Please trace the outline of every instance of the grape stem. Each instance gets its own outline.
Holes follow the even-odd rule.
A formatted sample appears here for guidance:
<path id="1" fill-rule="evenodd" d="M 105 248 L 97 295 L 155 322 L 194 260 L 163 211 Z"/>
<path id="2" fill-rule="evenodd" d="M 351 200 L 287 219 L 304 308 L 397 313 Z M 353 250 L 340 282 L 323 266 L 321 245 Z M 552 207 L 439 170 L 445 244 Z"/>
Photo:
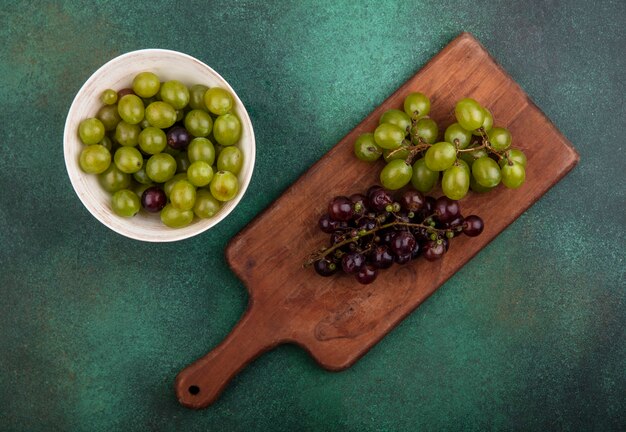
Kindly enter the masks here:
<path id="1" fill-rule="evenodd" d="M 432 144 L 427 143 L 420 137 L 412 133 L 410 142 L 405 140 L 406 145 L 403 145 L 392 151 L 387 155 L 387 159 L 402 151 L 408 149 L 409 153 L 405 161 L 407 164 L 412 165 L 414 159 L 418 154 L 432 146 Z M 480 132 L 482 141 L 481 145 L 474 147 L 470 147 L 463 149 L 459 149 L 457 140 L 455 140 L 454 145 L 455 145 L 457 154 L 479 150 L 484 148 L 490 153 L 496 155 L 500 161 L 505 158 L 500 153 L 493 149 L 484 128 L 482 126 L 477 130 Z M 413 121 L 413 125 L 415 125 L 415 121 Z M 418 143 L 414 143 L 416 139 Z"/>
<path id="2" fill-rule="evenodd" d="M 356 242 L 362 237 L 373 234 L 383 229 L 395 226 L 401 226 L 415 228 L 425 228 L 428 232 L 433 233 L 441 234 L 447 231 L 446 229 L 438 229 L 431 226 L 419 223 L 414 223 L 394 221 L 361 233 L 354 237 L 351 237 L 339 242 L 328 248 L 321 249 L 320 251 L 314 253 L 304 262 L 303 267 L 307 267 L 331 254 L 336 250 L 350 243 Z"/>
<path id="3" fill-rule="evenodd" d="M 499 160 L 503 159 L 503 156 L 502 156 L 495 150 L 492 147 L 485 130 L 482 126 L 477 130 L 480 132 L 483 142 L 482 146 L 484 146 L 490 153 L 494 154 L 498 157 L 498 161 Z"/>

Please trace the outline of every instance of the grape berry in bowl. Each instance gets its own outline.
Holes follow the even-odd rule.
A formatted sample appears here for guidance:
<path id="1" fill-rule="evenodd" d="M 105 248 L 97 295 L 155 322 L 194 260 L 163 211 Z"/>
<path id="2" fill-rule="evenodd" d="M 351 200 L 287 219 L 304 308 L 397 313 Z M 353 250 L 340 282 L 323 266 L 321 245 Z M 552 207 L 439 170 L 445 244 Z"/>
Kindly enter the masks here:
<path id="1" fill-rule="evenodd" d="M 67 117 L 64 136 L 64 151 L 67 170 L 74 189 L 85 206 L 102 223 L 122 235 L 143 241 L 162 242 L 184 239 L 205 231 L 224 219 L 240 201 L 250 181 L 255 161 L 255 139 L 249 116 L 237 95 L 222 77 L 205 64 L 187 55 L 173 51 L 151 49 L 131 52 L 109 61 L 91 76 L 75 97 Z"/>

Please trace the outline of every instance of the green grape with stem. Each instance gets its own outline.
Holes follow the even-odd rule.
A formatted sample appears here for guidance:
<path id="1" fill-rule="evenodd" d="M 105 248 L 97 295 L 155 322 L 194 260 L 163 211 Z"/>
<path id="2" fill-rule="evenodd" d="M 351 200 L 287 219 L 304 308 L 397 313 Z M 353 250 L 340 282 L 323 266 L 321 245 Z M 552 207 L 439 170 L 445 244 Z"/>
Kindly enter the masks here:
<path id="1" fill-rule="evenodd" d="M 466 130 L 471 131 L 480 128 L 484 121 L 485 113 L 483 109 L 478 102 L 470 98 L 465 98 L 457 102 L 455 109 L 455 115 L 458 123 Z"/>
<path id="2" fill-rule="evenodd" d="M 421 140 L 427 143 L 432 144 L 436 142 L 438 137 L 439 132 L 438 127 L 435 121 L 428 117 L 420 118 L 411 129 L 411 135 L 414 137 L 421 138 Z"/>
<path id="3" fill-rule="evenodd" d="M 495 187 L 501 182 L 501 173 L 499 165 L 492 159 L 487 156 L 483 156 L 475 161 L 472 166 L 472 174 L 479 184 L 485 187 Z"/>
<path id="4" fill-rule="evenodd" d="M 376 143 L 374 139 L 374 134 L 370 133 L 364 133 L 358 137 L 355 141 L 354 148 L 354 152 L 357 158 L 360 160 L 368 162 L 372 162 L 380 158 L 381 154 L 383 154 L 383 150 Z"/>
<path id="5" fill-rule="evenodd" d="M 431 191 L 437 183 L 439 179 L 439 172 L 430 170 L 426 165 L 424 158 L 420 158 L 414 163 L 412 168 L 413 174 L 412 173 L 411 183 L 415 189 L 421 192 L 426 193 Z"/>
<path id="6" fill-rule="evenodd" d="M 456 154 L 456 150 L 453 145 L 447 142 L 439 142 L 429 147 L 425 155 L 426 166 L 433 171 L 443 171 L 452 166 L 457 157 Z"/>
<path id="7" fill-rule="evenodd" d="M 470 176 L 467 169 L 460 163 L 458 163 L 445 170 L 442 179 L 442 192 L 449 198 L 455 200 L 459 200 L 466 196 L 470 185 Z"/>
<path id="8" fill-rule="evenodd" d="M 395 125 L 399 127 L 404 131 L 408 131 L 411 124 L 411 118 L 404 112 L 396 109 L 392 109 L 387 111 L 381 116 L 379 120 L 379 124 L 387 123 Z"/>
<path id="9" fill-rule="evenodd" d="M 396 159 L 389 162 L 383 169 L 380 174 L 380 180 L 383 186 L 384 187 L 389 190 L 397 190 L 409 183 L 412 177 L 412 167 L 403 160 Z"/>
<path id="10" fill-rule="evenodd" d="M 515 162 L 510 161 L 504 164 L 501 169 L 502 182 L 505 187 L 512 189 L 517 189 L 524 183 L 525 179 L 525 170 L 524 166 L 520 164 Z"/>

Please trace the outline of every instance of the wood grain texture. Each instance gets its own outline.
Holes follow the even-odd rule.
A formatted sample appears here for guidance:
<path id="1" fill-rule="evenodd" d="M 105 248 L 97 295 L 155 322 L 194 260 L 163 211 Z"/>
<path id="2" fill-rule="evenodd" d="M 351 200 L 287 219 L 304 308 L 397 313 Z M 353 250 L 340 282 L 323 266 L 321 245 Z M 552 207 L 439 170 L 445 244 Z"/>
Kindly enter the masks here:
<path id="1" fill-rule="evenodd" d="M 295 343 L 309 352 L 322 367 L 336 371 L 349 367 L 495 237 L 535 202 L 577 163 L 579 157 L 571 145 L 511 78 L 470 34 L 462 33 L 344 138 L 231 241 L 226 250 L 227 261 L 250 291 L 248 310 L 227 338 L 210 353 L 182 371 L 177 377 L 175 385 L 179 403 L 192 408 L 203 408 L 215 401 L 230 379 L 255 357 L 281 343 Z M 432 104 L 431 114 L 443 131 L 453 121 L 455 101 L 464 97 L 473 97 L 492 111 L 497 124 L 507 126 L 512 133 L 514 146 L 523 150 L 528 158 L 526 183 L 519 190 L 508 190 L 501 186 L 487 194 L 469 194 L 462 202 L 463 214 L 479 214 L 485 220 L 485 230 L 481 236 L 474 238 L 460 237 L 453 240 L 449 251 L 442 260 L 435 262 L 420 260 L 386 270 L 373 284 L 364 286 L 345 276 L 319 278 L 311 268 L 303 269 L 302 264 L 307 255 L 329 241 L 317 228 L 316 221 L 325 210 L 324 205 L 333 195 L 360 192 L 378 181 L 380 167 L 357 161 L 353 154 L 353 142 L 360 133 L 373 131 L 381 114 L 389 108 L 401 108 L 405 95 L 413 91 L 420 91 L 430 96 Z"/>

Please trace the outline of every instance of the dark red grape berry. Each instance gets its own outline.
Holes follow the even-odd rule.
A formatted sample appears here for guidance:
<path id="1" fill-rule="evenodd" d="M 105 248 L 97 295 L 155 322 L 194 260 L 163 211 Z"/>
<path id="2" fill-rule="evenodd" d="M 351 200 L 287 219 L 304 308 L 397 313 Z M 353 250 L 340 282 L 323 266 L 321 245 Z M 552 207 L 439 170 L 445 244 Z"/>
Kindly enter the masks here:
<path id="1" fill-rule="evenodd" d="M 361 253 L 355 252 L 349 252 L 342 257 L 342 268 L 345 273 L 350 274 L 356 274 L 365 264 L 365 257 Z"/>
<path id="2" fill-rule="evenodd" d="M 429 261 L 434 261 L 442 258 L 445 253 L 445 247 L 442 241 L 428 241 L 423 248 L 423 257 Z"/>
<path id="3" fill-rule="evenodd" d="M 354 215 L 353 209 L 353 205 L 352 201 L 348 198 L 344 196 L 337 196 L 331 200 L 328 206 L 328 213 L 331 219 L 338 221 L 349 221 Z"/>
<path id="4" fill-rule="evenodd" d="M 154 213 L 161 211 L 165 206 L 167 202 L 167 198 L 165 193 L 159 186 L 153 186 L 146 189 L 143 193 L 141 199 L 141 204 L 144 209 L 149 212 Z"/>
<path id="5" fill-rule="evenodd" d="M 384 189 L 379 185 L 374 185 L 370 187 L 369 187 L 365 195 L 367 196 L 365 197 L 369 197 L 370 194 L 377 190 Z"/>
<path id="6" fill-rule="evenodd" d="M 385 269 L 391 267 L 394 261 L 394 257 L 390 252 L 387 246 L 382 245 L 375 248 L 372 252 L 370 256 L 370 262 L 376 267 L 380 269 Z"/>
<path id="7" fill-rule="evenodd" d="M 338 268 L 337 268 L 336 264 L 330 261 L 325 258 L 322 258 L 314 263 L 314 268 L 317 273 L 322 276 L 327 277 L 332 275 L 337 272 Z"/>
<path id="8" fill-rule="evenodd" d="M 416 241 L 413 235 L 408 231 L 399 231 L 394 237 L 390 244 L 391 251 L 398 256 L 410 255 L 415 247 Z"/>
<path id="9" fill-rule="evenodd" d="M 117 92 L 118 94 L 118 101 L 125 96 L 131 94 L 135 94 L 132 88 L 125 88 L 123 89 L 122 89 Z"/>
<path id="10" fill-rule="evenodd" d="M 430 196 L 426 196 L 425 199 L 423 209 L 424 217 L 427 217 L 435 213 L 435 205 L 436 201 L 434 197 Z"/>
<path id="11" fill-rule="evenodd" d="M 436 200 L 434 209 L 437 216 L 440 221 L 445 223 L 453 220 L 461 214 L 460 206 L 457 201 L 449 199 L 445 195 Z"/>
<path id="12" fill-rule="evenodd" d="M 386 231 L 381 233 L 381 242 L 384 244 L 390 245 L 392 243 L 393 239 L 397 234 L 397 231 L 392 230 L 388 230 Z"/>
<path id="13" fill-rule="evenodd" d="M 406 190 L 401 196 L 399 201 L 403 209 L 409 212 L 416 212 L 420 211 L 423 207 L 425 203 L 424 197 L 422 193 L 416 190 Z"/>
<path id="14" fill-rule="evenodd" d="M 356 273 L 355 277 L 358 282 L 362 284 L 369 284 L 373 282 L 376 278 L 378 273 L 376 268 L 370 265 L 365 265 Z"/>
<path id="15" fill-rule="evenodd" d="M 379 188 L 380 189 L 375 189 L 370 193 L 368 195 L 368 207 L 374 210 L 379 212 L 384 211 L 387 206 L 393 203 L 393 198 L 385 189 Z"/>
<path id="16" fill-rule="evenodd" d="M 395 262 L 400 265 L 402 265 L 408 263 L 411 259 L 411 253 L 403 255 L 397 255 L 395 258 Z"/>
<path id="17" fill-rule="evenodd" d="M 325 233 L 333 233 L 337 228 L 337 222 L 332 220 L 328 214 L 323 214 L 320 218 L 318 222 L 318 225 L 321 231 Z"/>
<path id="18" fill-rule="evenodd" d="M 415 245 L 411 253 L 411 259 L 415 259 L 419 257 L 421 253 L 421 248 L 419 242 L 416 241 Z"/>
<path id="19" fill-rule="evenodd" d="M 484 228 L 484 224 L 482 219 L 476 215 L 470 215 L 465 218 L 463 225 L 463 233 L 471 237 L 477 236 L 481 234 Z"/>
<path id="20" fill-rule="evenodd" d="M 428 240 L 429 234 L 428 235 L 428 230 L 425 228 L 420 227 L 418 228 L 413 228 L 412 232 L 417 241 L 423 241 Z"/>
<path id="21" fill-rule="evenodd" d="M 191 135 L 189 133 L 185 128 L 178 126 L 174 126 L 168 130 L 167 135 L 167 142 L 170 147 L 174 149 L 182 149 L 186 147 L 189 143 L 191 139 Z"/>
<path id="22" fill-rule="evenodd" d="M 462 215 L 460 215 L 458 216 L 452 220 L 444 224 L 445 228 L 452 229 L 450 228 L 455 228 L 463 225 L 464 219 Z"/>

